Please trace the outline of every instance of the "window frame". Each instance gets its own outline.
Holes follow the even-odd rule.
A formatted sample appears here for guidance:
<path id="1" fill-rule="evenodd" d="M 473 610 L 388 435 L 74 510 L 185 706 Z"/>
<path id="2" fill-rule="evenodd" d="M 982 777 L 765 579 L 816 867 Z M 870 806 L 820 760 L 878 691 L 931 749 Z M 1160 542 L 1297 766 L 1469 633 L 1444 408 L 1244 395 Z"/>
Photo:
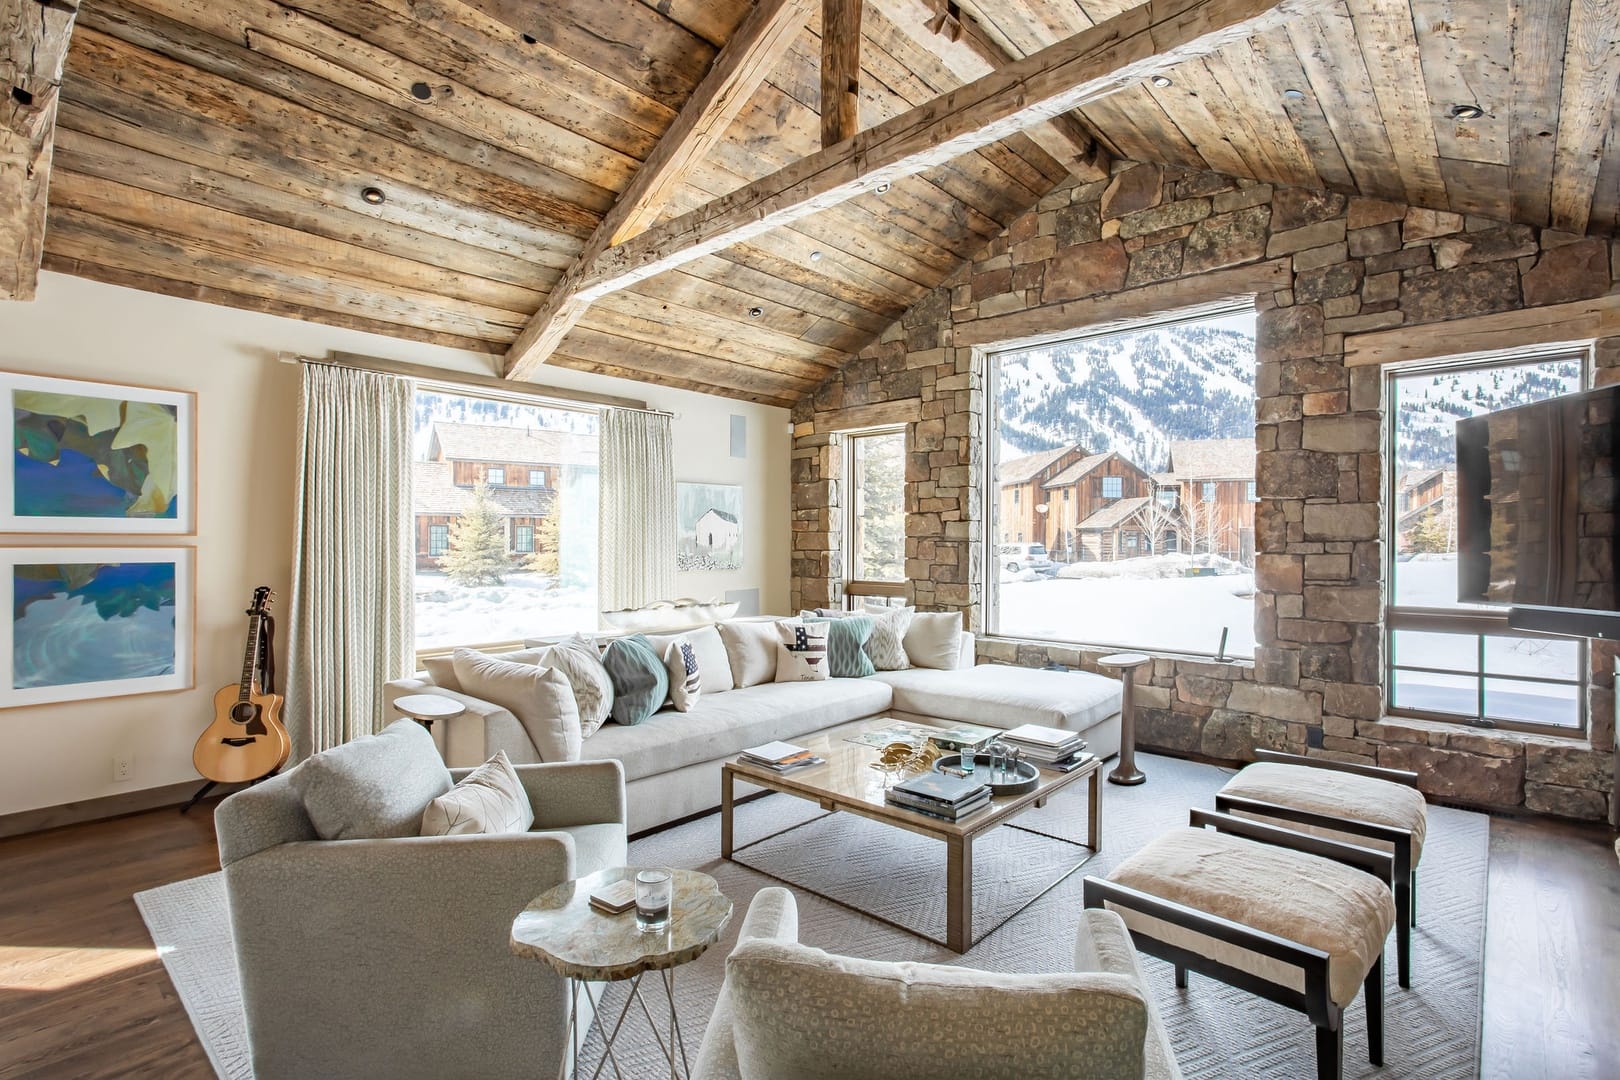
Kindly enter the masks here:
<path id="1" fill-rule="evenodd" d="M 450 524 L 438 524 L 430 523 L 428 527 L 428 543 L 427 558 L 438 558 L 448 553 Z M 443 547 L 437 547 L 436 538 L 442 533 L 443 539 Z"/>
<path id="2" fill-rule="evenodd" d="M 505 474 L 506 470 L 504 466 L 486 466 L 484 480 L 486 486 L 506 486 Z"/>
<path id="3" fill-rule="evenodd" d="M 1387 495 L 1380 523 L 1386 601 L 1383 607 L 1383 708 L 1386 715 L 1440 723 L 1464 729 L 1505 731 L 1575 740 L 1585 739 L 1590 729 L 1589 694 L 1591 679 L 1589 642 L 1583 638 L 1509 628 L 1507 609 L 1439 608 L 1397 604 L 1394 600 L 1398 558 L 1398 520 L 1404 509 L 1398 504 L 1398 401 L 1395 384 L 1401 379 L 1454 372 L 1466 372 L 1563 360 L 1580 361 L 1582 389 L 1590 388 L 1594 376 L 1591 346 L 1575 348 L 1565 344 L 1388 365 L 1382 373 L 1385 406 L 1381 448 L 1384 458 L 1384 483 Z M 1577 725 L 1553 725 L 1487 715 L 1486 681 L 1492 679 L 1576 687 Z M 1506 674 L 1487 670 L 1485 658 L 1486 640 L 1491 637 L 1572 642 L 1576 647 L 1576 679 Z M 1477 715 L 1471 716 L 1395 705 L 1396 671 L 1410 671 L 1473 680 Z M 1405 630 L 1474 637 L 1478 671 L 1468 672 L 1398 663 L 1394 633 Z"/>
<path id="4" fill-rule="evenodd" d="M 526 555 L 535 553 L 534 542 L 535 526 L 531 524 L 513 524 L 510 552 L 514 554 L 521 554 Z M 521 538 L 526 531 L 528 535 L 528 543 L 525 547 Z"/>
<path id="5" fill-rule="evenodd" d="M 528 476 L 528 486 L 543 488 L 547 486 L 547 470 L 543 468 L 531 468 L 527 470 Z M 536 477 L 539 478 L 537 482 Z"/>
<path id="6" fill-rule="evenodd" d="M 842 539 L 843 559 L 842 592 L 845 597 L 905 598 L 908 585 L 905 566 L 906 555 L 903 547 L 900 553 L 900 581 L 891 581 L 854 577 L 853 572 L 858 540 L 859 516 L 856 505 L 858 496 L 856 443 L 861 439 L 900 436 L 903 460 L 909 449 L 907 425 L 902 423 L 838 432 L 842 445 L 842 481 L 846 499 Z M 904 512 L 906 482 L 902 470 L 902 507 Z"/>
<path id="7" fill-rule="evenodd" d="M 1101 482 L 1101 488 L 1100 497 L 1105 501 L 1118 501 L 1123 499 L 1124 478 L 1119 476 L 1105 476 L 1100 478 Z M 1114 494 L 1109 494 L 1112 488 Z"/>

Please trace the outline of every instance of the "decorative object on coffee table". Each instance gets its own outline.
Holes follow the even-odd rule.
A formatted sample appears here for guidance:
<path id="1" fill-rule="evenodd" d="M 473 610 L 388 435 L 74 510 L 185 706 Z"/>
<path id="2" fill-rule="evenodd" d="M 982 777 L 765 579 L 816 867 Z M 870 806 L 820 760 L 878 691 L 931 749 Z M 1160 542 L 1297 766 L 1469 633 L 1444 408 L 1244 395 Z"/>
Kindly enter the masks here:
<path id="1" fill-rule="evenodd" d="M 638 1005 L 670 1067 L 670 1078 L 692 1075 L 675 1007 L 674 969 L 697 958 L 717 941 L 732 914 L 732 904 L 709 875 L 685 869 L 669 870 L 669 913 L 662 931 L 644 932 L 635 913 L 605 914 L 591 904 L 591 895 L 619 881 L 634 880 L 643 868 L 619 866 L 559 885 L 536 898 L 513 922 L 510 943 L 513 954 L 540 960 L 570 981 L 569 1037 L 576 1077 L 579 1073 L 579 1055 L 591 1024 L 602 1034 L 603 1064 L 611 1064 L 615 1075 L 625 1075 L 614 1055 L 614 1044 L 630 1010 Z M 629 981 L 629 997 L 611 1025 L 602 1017 L 600 996 L 592 993 L 591 982 Z M 663 1033 L 640 989 L 643 975 L 657 971 L 668 1001 L 668 1023 Z M 589 1004 L 593 1015 L 582 1032 L 579 1021 L 581 993 Z M 568 1075 L 566 1059 L 558 1077 Z"/>
<path id="2" fill-rule="evenodd" d="M 1109 782 L 1125 785 L 1137 785 L 1145 782 L 1146 776 L 1135 764 L 1134 751 L 1135 730 L 1134 670 L 1151 662 L 1152 658 L 1146 654 L 1125 652 L 1102 656 L 1097 662 L 1100 667 L 1114 668 L 1119 671 L 1122 684 L 1121 727 L 1121 744 L 1116 768 L 1108 775 Z"/>

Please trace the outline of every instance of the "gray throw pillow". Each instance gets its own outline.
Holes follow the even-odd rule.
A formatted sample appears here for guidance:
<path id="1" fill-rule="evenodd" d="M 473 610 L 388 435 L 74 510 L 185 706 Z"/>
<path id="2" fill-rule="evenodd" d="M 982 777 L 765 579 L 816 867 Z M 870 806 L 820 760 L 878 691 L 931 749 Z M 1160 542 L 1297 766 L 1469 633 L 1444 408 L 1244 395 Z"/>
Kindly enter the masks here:
<path id="1" fill-rule="evenodd" d="M 429 733 L 414 720 L 400 719 L 376 736 L 363 736 L 310 757 L 287 775 L 290 784 L 300 797 L 318 836 L 325 840 L 392 838 L 418 835 L 423 813 L 431 802 L 452 789 L 452 779 Z"/>
<path id="2" fill-rule="evenodd" d="M 603 663 L 613 684 L 614 696 L 611 719 L 622 725 L 635 725 L 650 717 L 661 708 L 669 693 L 668 672 L 664 662 L 644 635 L 637 634 L 614 640 L 603 655 Z"/>

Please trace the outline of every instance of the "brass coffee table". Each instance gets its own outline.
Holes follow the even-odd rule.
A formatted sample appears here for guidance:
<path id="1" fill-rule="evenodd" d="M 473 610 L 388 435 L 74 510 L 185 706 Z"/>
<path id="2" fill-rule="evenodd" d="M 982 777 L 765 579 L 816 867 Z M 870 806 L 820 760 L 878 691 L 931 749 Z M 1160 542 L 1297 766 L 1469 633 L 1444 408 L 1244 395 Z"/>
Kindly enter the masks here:
<path id="1" fill-rule="evenodd" d="M 828 816 L 822 815 L 741 845 L 734 845 L 733 818 L 736 781 L 814 801 L 830 814 L 842 811 L 944 842 L 946 847 L 947 931 L 943 940 L 868 912 L 863 914 L 963 953 L 1080 869 L 1101 848 L 1100 759 L 1065 774 L 1042 768 L 1036 788 L 1022 795 L 994 797 L 990 805 L 959 822 L 947 822 L 884 802 L 885 777 L 869 765 L 878 758 L 878 748 L 845 740 L 859 730 L 891 726 L 893 719 L 880 716 L 864 727 L 795 740 L 827 762 L 782 774 L 737 758 L 722 765 L 721 856 L 782 881 L 769 871 L 736 858 L 736 853 Z M 1086 855 L 1011 913 L 978 936 L 973 933 L 973 847 L 975 839 L 1002 825 L 1084 849 Z M 1010 822 L 1032 807 L 1041 807 L 1059 790 L 1085 779 L 1090 784 L 1086 844 Z M 854 910 L 861 909 L 790 880 L 785 883 Z"/>

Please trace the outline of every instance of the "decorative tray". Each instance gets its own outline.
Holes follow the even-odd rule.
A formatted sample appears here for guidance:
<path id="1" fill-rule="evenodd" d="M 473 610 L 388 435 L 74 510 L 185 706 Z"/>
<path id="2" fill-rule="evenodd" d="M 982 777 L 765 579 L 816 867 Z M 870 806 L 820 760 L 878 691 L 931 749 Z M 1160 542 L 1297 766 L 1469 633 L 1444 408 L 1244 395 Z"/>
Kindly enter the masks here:
<path id="1" fill-rule="evenodd" d="M 1028 761 L 1019 763 L 1018 770 L 1019 779 L 1014 780 L 990 783 L 992 794 L 998 796 L 1017 795 L 1027 793 L 1035 789 L 1039 781 L 1039 769 Z M 932 764 L 935 771 L 960 770 L 961 754 L 949 754 L 939 758 Z M 988 780 L 990 769 L 988 763 L 979 763 L 976 757 L 976 769 L 972 775 Z"/>

